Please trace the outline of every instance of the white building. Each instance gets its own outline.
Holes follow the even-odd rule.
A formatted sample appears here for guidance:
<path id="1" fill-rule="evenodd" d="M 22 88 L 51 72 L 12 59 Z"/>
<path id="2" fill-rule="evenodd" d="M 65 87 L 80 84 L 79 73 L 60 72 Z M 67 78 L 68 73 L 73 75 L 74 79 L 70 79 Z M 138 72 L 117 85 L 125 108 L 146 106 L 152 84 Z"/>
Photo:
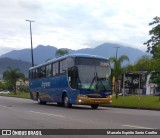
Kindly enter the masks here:
<path id="1" fill-rule="evenodd" d="M 150 81 L 151 74 L 149 74 L 147 75 L 146 88 L 146 95 L 149 95 L 154 94 L 156 89 L 154 88 L 156 88 L 156 84 L 148 82 Z"/>

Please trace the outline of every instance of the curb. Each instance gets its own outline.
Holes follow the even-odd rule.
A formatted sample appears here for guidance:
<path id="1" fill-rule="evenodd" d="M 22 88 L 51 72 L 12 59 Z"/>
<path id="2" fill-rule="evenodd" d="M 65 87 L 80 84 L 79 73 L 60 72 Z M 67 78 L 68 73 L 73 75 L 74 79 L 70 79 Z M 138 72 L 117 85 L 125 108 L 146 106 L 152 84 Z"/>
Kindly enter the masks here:
<path id="1" fill-rule="evenodd" d="M 141 107 L 128 107 L 118 106 L 104 105 L 100 105 L 104 107 L 117 108 L 130 109 L 144 110 L 151 110 L 156 111 L 160 111 L 160 109 L 154 108 L 149 108 L 145 107 L 147 108 Z"/>

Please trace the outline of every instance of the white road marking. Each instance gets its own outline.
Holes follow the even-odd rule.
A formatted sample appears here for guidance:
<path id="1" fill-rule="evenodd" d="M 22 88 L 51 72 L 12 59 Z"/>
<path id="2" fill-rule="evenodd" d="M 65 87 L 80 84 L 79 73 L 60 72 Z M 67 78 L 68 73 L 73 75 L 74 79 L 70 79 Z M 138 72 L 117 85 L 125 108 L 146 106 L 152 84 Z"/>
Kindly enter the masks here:
<path id="1" fill-rule="evenodd" d="M 66 117 L 62 115 L 50 114 L 41 112 L 29 111 L 30 112 L 40 114 L 51 116 L 60 117 Z"/>
<path id="2" fill-rule="evenodd" d="M 4 108 L 8 107 L 6 108 L 11 107 L 13 106 L 1 105 L 0 106 L 1 107 L 6 107 Z"/>
<path id="3" fill-rule="evenodd" d="M 1 107 L 5 107 L 7 106 L 1 105 L 0 106 Z"/>
<path id="4" fill-rule="evenodd" d="M 139 126 L 127 125 L 122 125 L 122 126 L 135 128 L 144 129 L 154 129 L 156 128 L 151 128 Z"/>

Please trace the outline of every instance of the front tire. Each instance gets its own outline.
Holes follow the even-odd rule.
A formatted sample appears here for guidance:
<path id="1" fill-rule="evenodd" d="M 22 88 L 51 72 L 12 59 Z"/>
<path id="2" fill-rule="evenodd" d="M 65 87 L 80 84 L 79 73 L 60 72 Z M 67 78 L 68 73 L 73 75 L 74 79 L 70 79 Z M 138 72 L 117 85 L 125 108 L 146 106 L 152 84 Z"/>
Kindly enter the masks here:
<path id="1" fill-rule="evenodd" d="M 99 105 L 98 104 L 94 104 L 92 105 L 91 106 L 92 109 L 97 109 Z"/>
<path id="2" fill-rule="evenodd" d="M 68 96 L 65 94 L 63 98 L 63 103 L 64 107 L 71 108 L 72 106 L 73 105 L 69 103 Z"/>

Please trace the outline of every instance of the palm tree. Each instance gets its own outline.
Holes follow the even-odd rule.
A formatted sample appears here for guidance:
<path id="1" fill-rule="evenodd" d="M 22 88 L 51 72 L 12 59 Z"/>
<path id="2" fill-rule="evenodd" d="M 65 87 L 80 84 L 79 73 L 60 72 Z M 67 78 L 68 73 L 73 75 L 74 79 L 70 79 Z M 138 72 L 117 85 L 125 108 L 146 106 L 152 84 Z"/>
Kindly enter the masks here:
<path id="1" fill-rule="evenodd" d="M 13 91 L 14 89 L 15 94 L 17 94 L 16 87 L 16 82 L 20 79 L 22 79 L 26 76 L 22 73 L 21 73 L 19 69 L 15 68 L 16 69 L 9 67 L 8 68 L 3 74 L 3 79 L 8 82 L 13 86 Z"/>
<path id="2" fill-rule="evenodd" d="M 61 48 L 63 49 L 58 49 L 55 54 L 56 57 L 59 57 L 70 53 L 67 51 L 69 50 L 65 49 Z"/>
<path id="3" fill-rule="evenodd" d="M 118 85 L 118 80 L 120 76 L 124 73 L 124 68 L 122 67 L 122 63 L 125 61 L 129 61 L 129 60 L 128 56 L 124 55 L 123 55 L 118 58 L 118 59 L 114 57 L 110 57 L 109 60 L 112 64 L 113 62 L 113 70 L 112 68 L 113 80 L 112 78 L 114 86 L 113 87 L 113 92 L 114 90 L 116 94 L 116 98 L 118 98 L 118 90 L 119 92 Z"/>

